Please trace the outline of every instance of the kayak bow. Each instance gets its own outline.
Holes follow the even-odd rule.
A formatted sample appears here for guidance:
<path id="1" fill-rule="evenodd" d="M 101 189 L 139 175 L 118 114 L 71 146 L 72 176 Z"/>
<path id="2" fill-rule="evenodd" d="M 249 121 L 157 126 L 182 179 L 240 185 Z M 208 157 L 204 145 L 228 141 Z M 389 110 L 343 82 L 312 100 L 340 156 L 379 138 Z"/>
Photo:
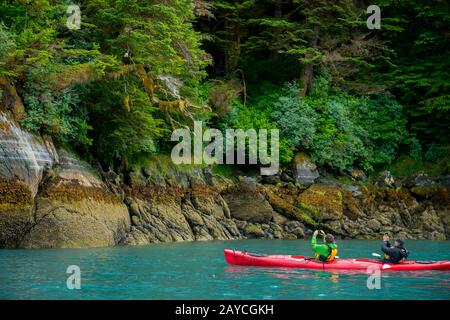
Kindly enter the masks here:
<path id="1" fill-rule="evenodd" d="M 434 270 L 450 270 L 450 261 L 407 261 L 396 264 L 384 264 L 379 261 L 367 259 L 336 259 L 331 262 L 319 262 L 302 256 L 282 255 L 268 255 L 254 254 L 235 250 L 225 249 L 224 251 L 226 263 L 234 265 L 270 267 L 293 268 L 323 270 L 360 270 L 365 272 L 369 268 L 377 266 L 384 271 L 411 271 Z"/>

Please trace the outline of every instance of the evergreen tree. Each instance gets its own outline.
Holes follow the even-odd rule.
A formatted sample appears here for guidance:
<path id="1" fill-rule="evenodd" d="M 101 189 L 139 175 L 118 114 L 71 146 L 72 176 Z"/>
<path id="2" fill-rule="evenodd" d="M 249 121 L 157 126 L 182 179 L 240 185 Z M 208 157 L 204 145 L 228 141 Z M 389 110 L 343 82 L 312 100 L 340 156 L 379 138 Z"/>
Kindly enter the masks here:
<path id="1" fill-rule="evenodd" d="M 427 1 L 414 0 L 408 1 L 401 1 L 385 0 L 380 2 L 383 20 L 389 24 L 383 28 L 383 37 L 388 41 L 390 46 L 396 52 L 395 67 L 392 73 L 395 80 L 396 93 L 402 103 L 408 106 L 407 111 L 410 117 L 410 125 L 413 131 L 420 136 L 425 144 L 432 144 L 439 143 L 448 145 L 450 141 L 450 77 L 449 72 L 450 68 L 448 31 L 450 27 L 450 3 L 446 1 L 435 0 Z"/>

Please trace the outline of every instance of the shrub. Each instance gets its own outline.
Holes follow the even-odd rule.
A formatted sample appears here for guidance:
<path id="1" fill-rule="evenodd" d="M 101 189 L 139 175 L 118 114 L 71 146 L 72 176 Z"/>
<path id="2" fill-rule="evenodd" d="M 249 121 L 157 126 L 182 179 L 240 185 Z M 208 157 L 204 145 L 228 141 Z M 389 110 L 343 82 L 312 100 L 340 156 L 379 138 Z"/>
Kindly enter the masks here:
<path id="1" fill-rule="evenodd" d="M 356 96 L 340 91 L 331 91 L 326 75 L 322 75 L 315 81 L 316 85 L 311 95 L 304 97 L 298 95 L 299 90 L 297 83 L 287 83 L 272 106 L 271 119 L 277 128 L 278 127 L 290 150 L 304 150 L 308 152 L 314 161 L 321 165 L 326 165 L 344 170 L 350 170 L 354 167 L 359 167 L 368 171 L 373 171 L 375 166 L 390 163 L 395 157 L 401 146 L 408 144 L 414 149 L 413 139 L 408 136 L 405 117 L 402 108 L 393 97 L 387 94 L 377 96 L 371 99 L 367 97 Z"/>
<path id="2" fill-rule="evenodd" d="M 128 85 L 128 96 L 124 89 L 125 85 L 124 80 L 99 81 L 86 86 L 84 90 L 83 101 L 91 112 L 90 122 L 93 128 L 92 135 L 94 139 L 93 150 L 96 155 L 110 165 L 120 164 L 127 166 L 132 166 L 160 150 L 158 145 L 166 130 L 164 121 L 156 116 L 158 109 L 153 106 L 147 94 L 136 86 L 130 78 Z"/>
<path id="3" fill-rule="evenodd" d="M 32 83 L 28 83 L 27 87 L 28 89 L 23 100 L 27 111 L 26 115 L 22 121 L 24 128 L 30 131 L 38 133 L 51 135 L 57 142 L 64 144 L 70 144 L 76 147 L 87 147 L 93 142 L 88 136 L 88 132 L 91 128 L 88 124 L 88 114 L 86 108 L 79 106 L 79 97 L 75 89 L 70 87 L 64 89 L 58 92 L 54 91 L 47 85 Z"/>
<path id="4" fill-rule="evenodd" d="M 271 129 L 279 129 L 271 117 L 271 111 L 275 102 L 276 102 L 279 97 L 279 93 L 275 91 L 270 91 L 265 95 L 261 96 L 249 102 L 247 106 L 244 106 L 240 101 L 236 99 L 232 101 L 233 111 L 222 119 L 222 129 L 224 130 L 228 128 L 245 130 L 252 129 L 258 130 L 261 129 L 267 129 L 269 133 Z M 288 140 L 285 138 L 281 138 L 279 142 L 280 152 L 279 154 L 281 163 L 289 163 L 293 157 L 293 151 L 289 144 Z M 270 135 L 267 140 L 270 142 Z"/>

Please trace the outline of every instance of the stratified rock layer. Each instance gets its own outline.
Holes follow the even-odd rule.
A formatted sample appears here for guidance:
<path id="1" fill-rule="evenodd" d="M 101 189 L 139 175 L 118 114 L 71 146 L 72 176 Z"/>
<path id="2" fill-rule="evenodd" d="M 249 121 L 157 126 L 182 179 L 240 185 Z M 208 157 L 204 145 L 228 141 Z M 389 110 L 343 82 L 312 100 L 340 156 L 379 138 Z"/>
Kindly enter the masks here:
<path id="1" fill-rule="evenodd" d="M 24 132 L 4 115 L 0 115 L 0 122 L 0 238 L 0 247 L 91 247 L 116 245 L 130 229 L 128 210 L 119 197 L 111 192 L 100 178 L 96 177 L 88 166 L 63 150 L 57 153 L 51 141 Z"/>

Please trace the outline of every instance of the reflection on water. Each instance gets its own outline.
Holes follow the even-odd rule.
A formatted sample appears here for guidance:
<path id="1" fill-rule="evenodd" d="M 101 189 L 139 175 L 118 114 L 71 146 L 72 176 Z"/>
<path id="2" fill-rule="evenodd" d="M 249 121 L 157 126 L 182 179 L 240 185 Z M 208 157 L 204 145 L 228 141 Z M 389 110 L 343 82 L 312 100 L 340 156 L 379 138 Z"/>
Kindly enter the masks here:
<path id="1" fill-rule="evenodd" d="M 368 275 L 356 271 L 336 272 L 306 270 L 286 268 L 269 268 L 226 265 L 223 254 L 223 248 L 233 248 L 264 253 L 291 254 L 308 254 L 311 249 L 308 241 L 246 241 L 168 244 L 162 244 L 139 247 L 129 247 L 94 249 L 19 250 L 0 250 L 0 299 L 206 299 L 425 299 L 450 299 L 450 272 L 429 271 L 423 272 L 382 272 L 380 290 L 368 290 L 367 285 Z M 440 260 L 449 259 L 450 241 L 440 242 L 413 241 L 408 243 L 414 258 Z M 340 241 L 340 257 L 366 257 L 367 253 L 376 251 L 380 243 L 371 241 Z M 78 265 L 81 269 L 81 290 L 68 290 L 66 286 L 67 275 L 66 270 L 68 265 Z"/>

